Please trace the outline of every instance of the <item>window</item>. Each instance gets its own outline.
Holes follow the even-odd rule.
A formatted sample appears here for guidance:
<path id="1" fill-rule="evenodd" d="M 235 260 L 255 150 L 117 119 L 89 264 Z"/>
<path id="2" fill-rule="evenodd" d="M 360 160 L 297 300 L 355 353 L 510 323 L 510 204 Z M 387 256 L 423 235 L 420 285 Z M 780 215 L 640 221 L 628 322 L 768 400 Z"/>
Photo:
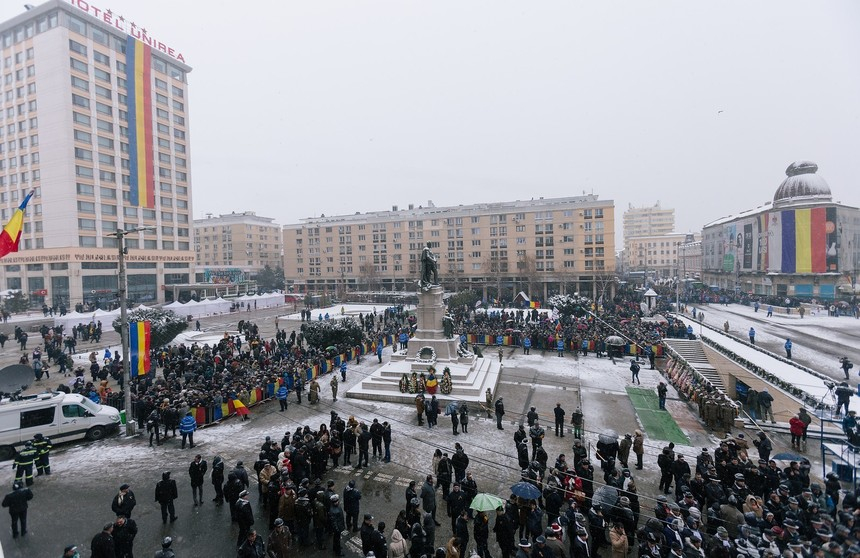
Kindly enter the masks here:
<path id="1" fill-rule="evenodd" d="M 156 94 L 156 102 L 159 104 L 168 105 L 168 98 L 164 95 L 157 93 Z"/>
<path id="2" fill-rule="evenodd" d="M 110 67 L 110 58 L 109 56 L 98 51 L 94 50 L 93 57 L 96 62 Z"/>
<path id="3" fill-rule="evenodd" d="M 184 91 L 180 88 L 176 86 L 172 86 L 172 91 L 173 95 L 177 97 L 182 98 L 184 97 Z"/>
<path id="4" fill-rule="evenodd" d="M 114 140 L 112 139 L 99 136 L 98 139 L 98 145 L 101 147 L 109 149 L 113 149 L 114 147 Z"/>
<path id="5" fill-rule="evenodd" d="M 76 94 L 72 94 L 72 99 L 73 105 L 85 108 L 90 108 L 90 102 L 88 98 Z"/>
<path id="6" fill-rule="evenodd" d="M 87 236 L 79 236 L 79 247 L 96 247 L 97 245 L 95 237 Z"/>
<path id="7" fill-rule="evenodd" d="M 173 106 L 174 110 L 181 112 L 184 112 L 184 105 L 183 103 L 179 101 L 174 99 L 173 102 Z"/>
<path id="8" fill-rule="evenodd" d="M 106 104 L 97 101 L 96 105 L 96 109 L 98 113 L 109 116 L 112 116 L 112 107 Z"/>
<path id="9" fill-rule="evenodd" d="M 88 81 L 81 78 L 75 76 L 71 76 L 71 83 L 73 87 L 82 90 L 89 92 L 89 85 Z"/>
<path id="10" fill-rule="evenodd" d="M 80 166 L 76 165 L 75 170 L 76 168 L 76 176 L 84 178 L 88 178 L 92 179 L 94 175 L 92 168 Z"/>
<path id="11" fill-rule="evenodd" d="M 75 52 L 84 56 L 88 55 L 87 54 L 87 47 L 82 44 L 70 39 L 69 42 L 69 47 L 71 51 Z"/>
<path id="12" fill-rule="evenodd" d="M 102 81 L 107 83 L 111 83 L 111 77 L 110 73 L 99 68 L 94 68 L 94 74 L 95 78 Z"/>
<path id="13" fill-rule="evenodd" d="M 99 85 L 95 85 L 95 91 L 96 95 L 106 99 L 112 99 L 112 91 L 108 88 Z"/>
<path id="14" fill-rule="evenodd" d="M 160 108 L 156 108 L 157 117 L 160 118 L 165 119 L 169 119 L 169 115 L 168 111 Z"/>
<path id="15" fill-rule="evenodd" d="M 63 416 L 66 418 L 81 418 L 91 416 L 93 415 L 83 407 L 79 405 L 71 405 L 63 405 L 62 408 Z"/>
<path id="16" fill-rule="evenodd" d="M 74 150 L 76 160 L 77 159 L 88 161 L 92 161 L 92 152 L 93 151 L 77 147 Z"/>
<path id="17" fill-rule="evenodd" d="M 95 214 L 95 203 L 90 202 L 77 201 L 78 210 L 80 213 L 84 213 Z"/>
<path id="18" fill-rule="evenodd" d="M 80 230 L 92 231 L 96 231 L 96 221 L 93 219 L 78 219 L 78 226 Z"/>
<path id="19" fill-rule="evenodd" d="M 88 67 L 87 63 L 81 61 L 75 58 L 70 58 L 70 65 L 72 69 L 79 71 L 83 73 L 88 73 Z"/>
<path id="20" fill-rule="evenodd" d="M 104 131 L 109 133 L 113 133 L 114 128 L 113 123 L 98 119 L 97 122 L 97 126 L 98 130 Z"/>
<path id="21" fill-rule="evenodd" d="M 77 183 L 77 193 L 81 195 L 94 196 L 94 186 L 85 184 Z"/>
<path id="22" fill-rule="evenodd" d="M 55 408 L 51 406 L 46 408 L 25 411 L 21 411 L 20 426 L 21 429 L 48 425 L 54 422 L 55 412 Z"/>
<path id="23" fill-rule="evenodd" d="M 123 215 L 126 217 L 130 217 L 137 218 L 138 214 L 137 207 L 124 207 L 123 210 Z"/>
<path id="24" fill-rule="evenodd" d="M 90 27 L 92 37 L 94 41 L 105 46 L 109 46 L 109 38 L 107 34 L 103 31 L 95 26 Z"/>
<path id="25" fill-rule="evenodd" d="M 74 140 L 82 142 L 89 144 L 91 143 L 91 134 L 80 130 L 74 130 Z"/>
<path id="26" fill-rule="evenodd" d="M 100 153 L 98 156 L 100 164 L 112 166 L 115 166 L 115 157 L 112 155 Z"/>
<path id="27" fill-rule="evenodd" d="M 117 214 L 117 206 L 113 205 L 105 204 L 101 204 L 101 212 L 103 215 L 116 216 Z"/>
<path id="28" fill-rule="evenodd" d="M 167 84 L 165 81 L 158 78 L 155 78 L 155 85 L 157 89 L 163 90 L 167 91 Z"/>

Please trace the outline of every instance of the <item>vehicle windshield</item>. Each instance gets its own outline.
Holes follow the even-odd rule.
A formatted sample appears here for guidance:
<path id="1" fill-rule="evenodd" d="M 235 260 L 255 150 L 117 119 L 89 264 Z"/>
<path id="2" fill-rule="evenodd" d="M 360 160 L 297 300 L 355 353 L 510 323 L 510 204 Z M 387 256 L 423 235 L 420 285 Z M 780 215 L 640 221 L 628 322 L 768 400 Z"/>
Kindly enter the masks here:
<path id="1" fill-rule="evenodd" d="M 95 415 L 99 410 L 99 406 L 90 400 L 84 397 L 80 403 L 83 406 L 89 411 Z"/>

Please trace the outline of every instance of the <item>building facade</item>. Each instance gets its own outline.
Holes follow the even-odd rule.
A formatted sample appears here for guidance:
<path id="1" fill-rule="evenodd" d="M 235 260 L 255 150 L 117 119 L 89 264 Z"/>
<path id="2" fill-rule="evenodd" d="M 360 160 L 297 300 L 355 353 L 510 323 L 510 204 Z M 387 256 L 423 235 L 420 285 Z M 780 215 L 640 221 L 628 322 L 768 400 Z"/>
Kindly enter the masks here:
<path id="1" fill-rule="evenodd" d="M 680 276 L 683 272 L 681 268 L 681 248 L 687 241 L 688 235 L 680 233 L 674 234 L 637 236 L 625 240 L 629 248 L 625 249 L 626 263 L 626 271 L 629 277 L 640 274 L 644 277 L 649 277 L 658 282 Z"/>
<path id="2" fill-rule="evenodd" d="M 283 266 L 282 232 L 281 225 L 275 224 L 273 218 L 261 217 L 250 211 L 226 214 L 194 220 L 194 243 L 198 280 L 205 283 L 215 283 L 224 281 L 237 282 L 236 279 L 252 279 L 267 266 L 273 269 Z"/>
<path id="3" fill-rule="evenodd" d="M 516 293 L 523 290 L 534 300 L 544 300 L 553 294 L 578 291 L 599 296 L 614 288 L 615 248 L 614 229 L 614 203 L 610 200 L 599 200 L 595 194 L 583 196 L 445 207 L 413 207 L 361 214 L 313 218 L 284 226 L 284 267 L 287 284 L 297 292 L 332 293 L 354 290 L 370 291 L 415 290 L 419 272 L 419 256 L 426 242 L 437 256 L 440 282 L 449 290 L 474 289 L 486 299 L 512 300 Z"/>
<path id="4" fill-rule="evenodd" d="M 646 237 L 654 238 L 673 234 L 675 225 L 674 209 L 663 209 L 658 200 L 653 206 L 637 207 L 630 205 L 623 215 L 624 259 L 625 272 L 630 272 L 642 267 L 648 258 L 647 249 L 642 250 L 643 242 L 639 241 L 635 242 L 636 248 L 634 248 L 634 239 Z M 644 243 L 647 247 L 648 242 L 661 242 L 652 240 Z"/>
<path id="5" fill-rule="evenodd" d="M 830 188 L 824 179 L 817 174 L 818 166 L 813 162 L 801 161 L 790 164 L 786 171 L 786 177 L 776 192 L 772 202 L 705 225 L 702 235 L 703 282 L 707 285 L 756 295 L 825 300 L 853 297 L 856 292 L 860 234 L 860 209 L 833 201 Z"/>
<path id="6" fill-rule="evenodd" d="M 0 58 L 2 77 L 0 124 L 0 217 L 4 224 L 29 190 L 35 192 L 27 209 L 19 250 L 0 261 L 0 284 L 5 289 L 21 289 L 29 296 L 31 305 L 115 306 L 118 294 L 118 239 L 109 233 L 140 227 L 152 229 L 127 235 L 128 299 L 133 302 L 163 302 L 165 284 L 189 282 L 194 264 L 191 235 L 191 190 L 187 76 L 191 69 L 180 53 L 121 16 L 85 3 L 53 0 L 0 24 Z"/>

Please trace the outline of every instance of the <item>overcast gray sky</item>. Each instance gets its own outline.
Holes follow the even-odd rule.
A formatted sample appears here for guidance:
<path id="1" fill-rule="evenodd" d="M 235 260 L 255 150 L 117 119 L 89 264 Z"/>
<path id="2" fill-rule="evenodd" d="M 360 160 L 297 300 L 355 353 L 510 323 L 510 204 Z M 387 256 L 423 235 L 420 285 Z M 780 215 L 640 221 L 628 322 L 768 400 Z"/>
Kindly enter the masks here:
<path id="1" fill-rule="evenodd" d="M 457 0 L 192 2 L 188 0 L 93 0 L 91 4 L 125 16 L 182 52 L 189 66 L 194 217 L 249 209 L 287 224 L 304 217 L 380 210 L 433 199 L 436 206 L 593 193 L 615 202 L 619 217 L 629 204 L 675 207 L 678 232 L 698 231 L 705 222 L 770 201 L 792 160 L 807 159 L 817 162 L 837 201 L 860 206 L 857 166 L 860 136 L 860 1 L 725 1 L 539 1 Z M 5 20 L 23 10 L 22 3 L 3 2 L 0 15 Z"/>

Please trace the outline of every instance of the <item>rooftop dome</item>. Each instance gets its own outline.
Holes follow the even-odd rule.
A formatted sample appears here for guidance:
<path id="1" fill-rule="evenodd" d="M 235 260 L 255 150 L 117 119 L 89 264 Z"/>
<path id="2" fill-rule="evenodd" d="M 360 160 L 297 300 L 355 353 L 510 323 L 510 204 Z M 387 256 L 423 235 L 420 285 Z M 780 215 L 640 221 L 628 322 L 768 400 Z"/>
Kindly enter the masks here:
<path id="1" fill-rule="evenodd" d="M 806 161 L 798 161 L 791 164 L 786 170 L 787 177 L 778 188 L 773 198 L 774 204 L 791 200 L 797 198 L 818 198 L 828 200 L 832 199 L 831 191 L 826 181 L 817 174 L 818 166 L 814 162 Z"/>

